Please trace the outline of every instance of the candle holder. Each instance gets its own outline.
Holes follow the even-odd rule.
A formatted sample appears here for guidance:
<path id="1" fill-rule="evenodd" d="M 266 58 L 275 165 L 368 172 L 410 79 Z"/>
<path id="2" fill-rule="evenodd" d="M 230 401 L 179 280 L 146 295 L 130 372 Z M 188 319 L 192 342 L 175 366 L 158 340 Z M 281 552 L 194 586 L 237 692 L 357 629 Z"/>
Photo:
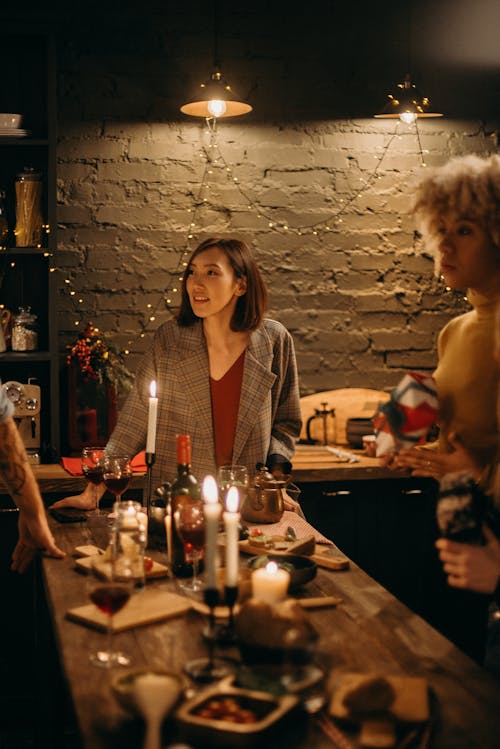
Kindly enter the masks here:
<path id="1" fill-rule="evenodd" d="M 204 657 L 188 661 L 184 666 L 184 670 L 191 679 L 200 683 L 209 683 L 219 680 L 232 672 L 232 668 L 228 662 L 214 657 L 214 649 L 216 642 L 215 629 L 216 631 L 215 616 L 215 608 L 218 603 L 219 597 L 217 588 L 206 588 L 204 591 L 204 600 L 209 609 L 208 628 L 205 636 L 208 646 L 208 658 Z"/>
<path id="2" fill-rule="evenodd" d="M 155 453 L 145 452 L 145 457 L 147 469 L 146 476 L 145 488 L 143 492 L 143 507 L 145 505 L 149 523 L 150 515 L 151 500 L 152 490 L 152 469 L 155 462 Z"/>
<path id="3" fill-rule="evenodd" d="M 234 609 L 238 596 L 238 586 L 225 586 L 225 602 L 229 610 L 227 624 L 221 626 L 216 629 L 216 642 L 222 645 L 234 645 L 237 639 L 235 631 L 234 620 Z"/>

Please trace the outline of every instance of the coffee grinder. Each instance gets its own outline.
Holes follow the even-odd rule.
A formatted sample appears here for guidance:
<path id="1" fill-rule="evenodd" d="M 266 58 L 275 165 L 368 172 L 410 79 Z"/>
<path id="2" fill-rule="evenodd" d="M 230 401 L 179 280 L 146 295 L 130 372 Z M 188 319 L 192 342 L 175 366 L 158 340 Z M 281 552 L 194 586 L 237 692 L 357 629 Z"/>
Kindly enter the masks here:
<path id="1" fill-rule="evenodd" d="M 29 378 L 27 384 L 23 384 L 16 381 L 8 381 L 2 385 L 9 399 L 14 404 L 14 412 L 13 417 L 16 423 L 22 440 L 26 449 L 30 463 L 36 465 L 40 464 L 40 450 L 41 446 L 40 427 L 41 395 L 40 387 L 32 383 L 33 378 Z"/>

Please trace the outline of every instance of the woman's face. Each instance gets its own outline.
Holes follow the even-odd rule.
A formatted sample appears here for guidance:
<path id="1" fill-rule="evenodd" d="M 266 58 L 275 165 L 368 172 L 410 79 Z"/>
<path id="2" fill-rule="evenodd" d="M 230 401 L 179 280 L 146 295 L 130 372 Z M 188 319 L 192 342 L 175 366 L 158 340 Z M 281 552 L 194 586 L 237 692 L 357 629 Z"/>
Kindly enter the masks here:
<path id="1" fill-rule="evenodd" d="M 233 314 L 238 297 L 244 294 L 246 290 L 246 280 L 242 278 L 237 279 L 225 252 L 217 247 L 211 247 L 197 255 L 189 265 L 186 280 L 186 289 L 194 314 L 198 317 L 205 319 L 216 316 L 227 316 L 228 322 Z"/>
<path id="2" fill-rule="evenodd" d="M 472 289 L 478 291 L 488 288 L 494 279 L 500 277 L 500 250 L 495 249 L 484 227 L 474 219 L 451 212 L 442 216 L 438 228 L 438 269 L 448 286 L 454 289 Z"/>

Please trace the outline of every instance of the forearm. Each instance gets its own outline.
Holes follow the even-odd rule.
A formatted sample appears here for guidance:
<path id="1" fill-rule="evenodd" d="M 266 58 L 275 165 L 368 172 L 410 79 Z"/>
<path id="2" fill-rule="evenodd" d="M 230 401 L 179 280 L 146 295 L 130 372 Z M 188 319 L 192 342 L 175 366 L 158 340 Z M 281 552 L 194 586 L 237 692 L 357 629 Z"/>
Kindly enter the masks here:
<path id="1" fill-rule="evenodd" d="M 33 514 L 43 512 L 44 508 L 38 485 L 28 460 L 25 449 L 13 419 L 9 418 L 0 424 L 0 472 L 12 498 L 18 508 Z"/>

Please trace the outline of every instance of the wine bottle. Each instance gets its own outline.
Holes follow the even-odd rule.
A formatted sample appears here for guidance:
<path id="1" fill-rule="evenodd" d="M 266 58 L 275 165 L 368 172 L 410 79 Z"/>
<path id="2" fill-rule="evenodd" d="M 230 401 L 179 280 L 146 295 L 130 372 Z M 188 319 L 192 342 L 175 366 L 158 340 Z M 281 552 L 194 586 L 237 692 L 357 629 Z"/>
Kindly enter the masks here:
<path id="1" fill-rule="evenodd" d="M 178 577 L 190 577 L 193 573 L 193 565 L 186 560 L 184 544 L 175 523 L 176 512 L 183 502 L 201 502 L 201 496 L 200 487 L 197 480 L 191 471 L 191 441 L 189 435 L 182 434 L 176 436 L 177 454 L 177 478 L 172 482 L 171 491 L 172 529 L 172 548 L 171 561 L 173 574 Z"/>

